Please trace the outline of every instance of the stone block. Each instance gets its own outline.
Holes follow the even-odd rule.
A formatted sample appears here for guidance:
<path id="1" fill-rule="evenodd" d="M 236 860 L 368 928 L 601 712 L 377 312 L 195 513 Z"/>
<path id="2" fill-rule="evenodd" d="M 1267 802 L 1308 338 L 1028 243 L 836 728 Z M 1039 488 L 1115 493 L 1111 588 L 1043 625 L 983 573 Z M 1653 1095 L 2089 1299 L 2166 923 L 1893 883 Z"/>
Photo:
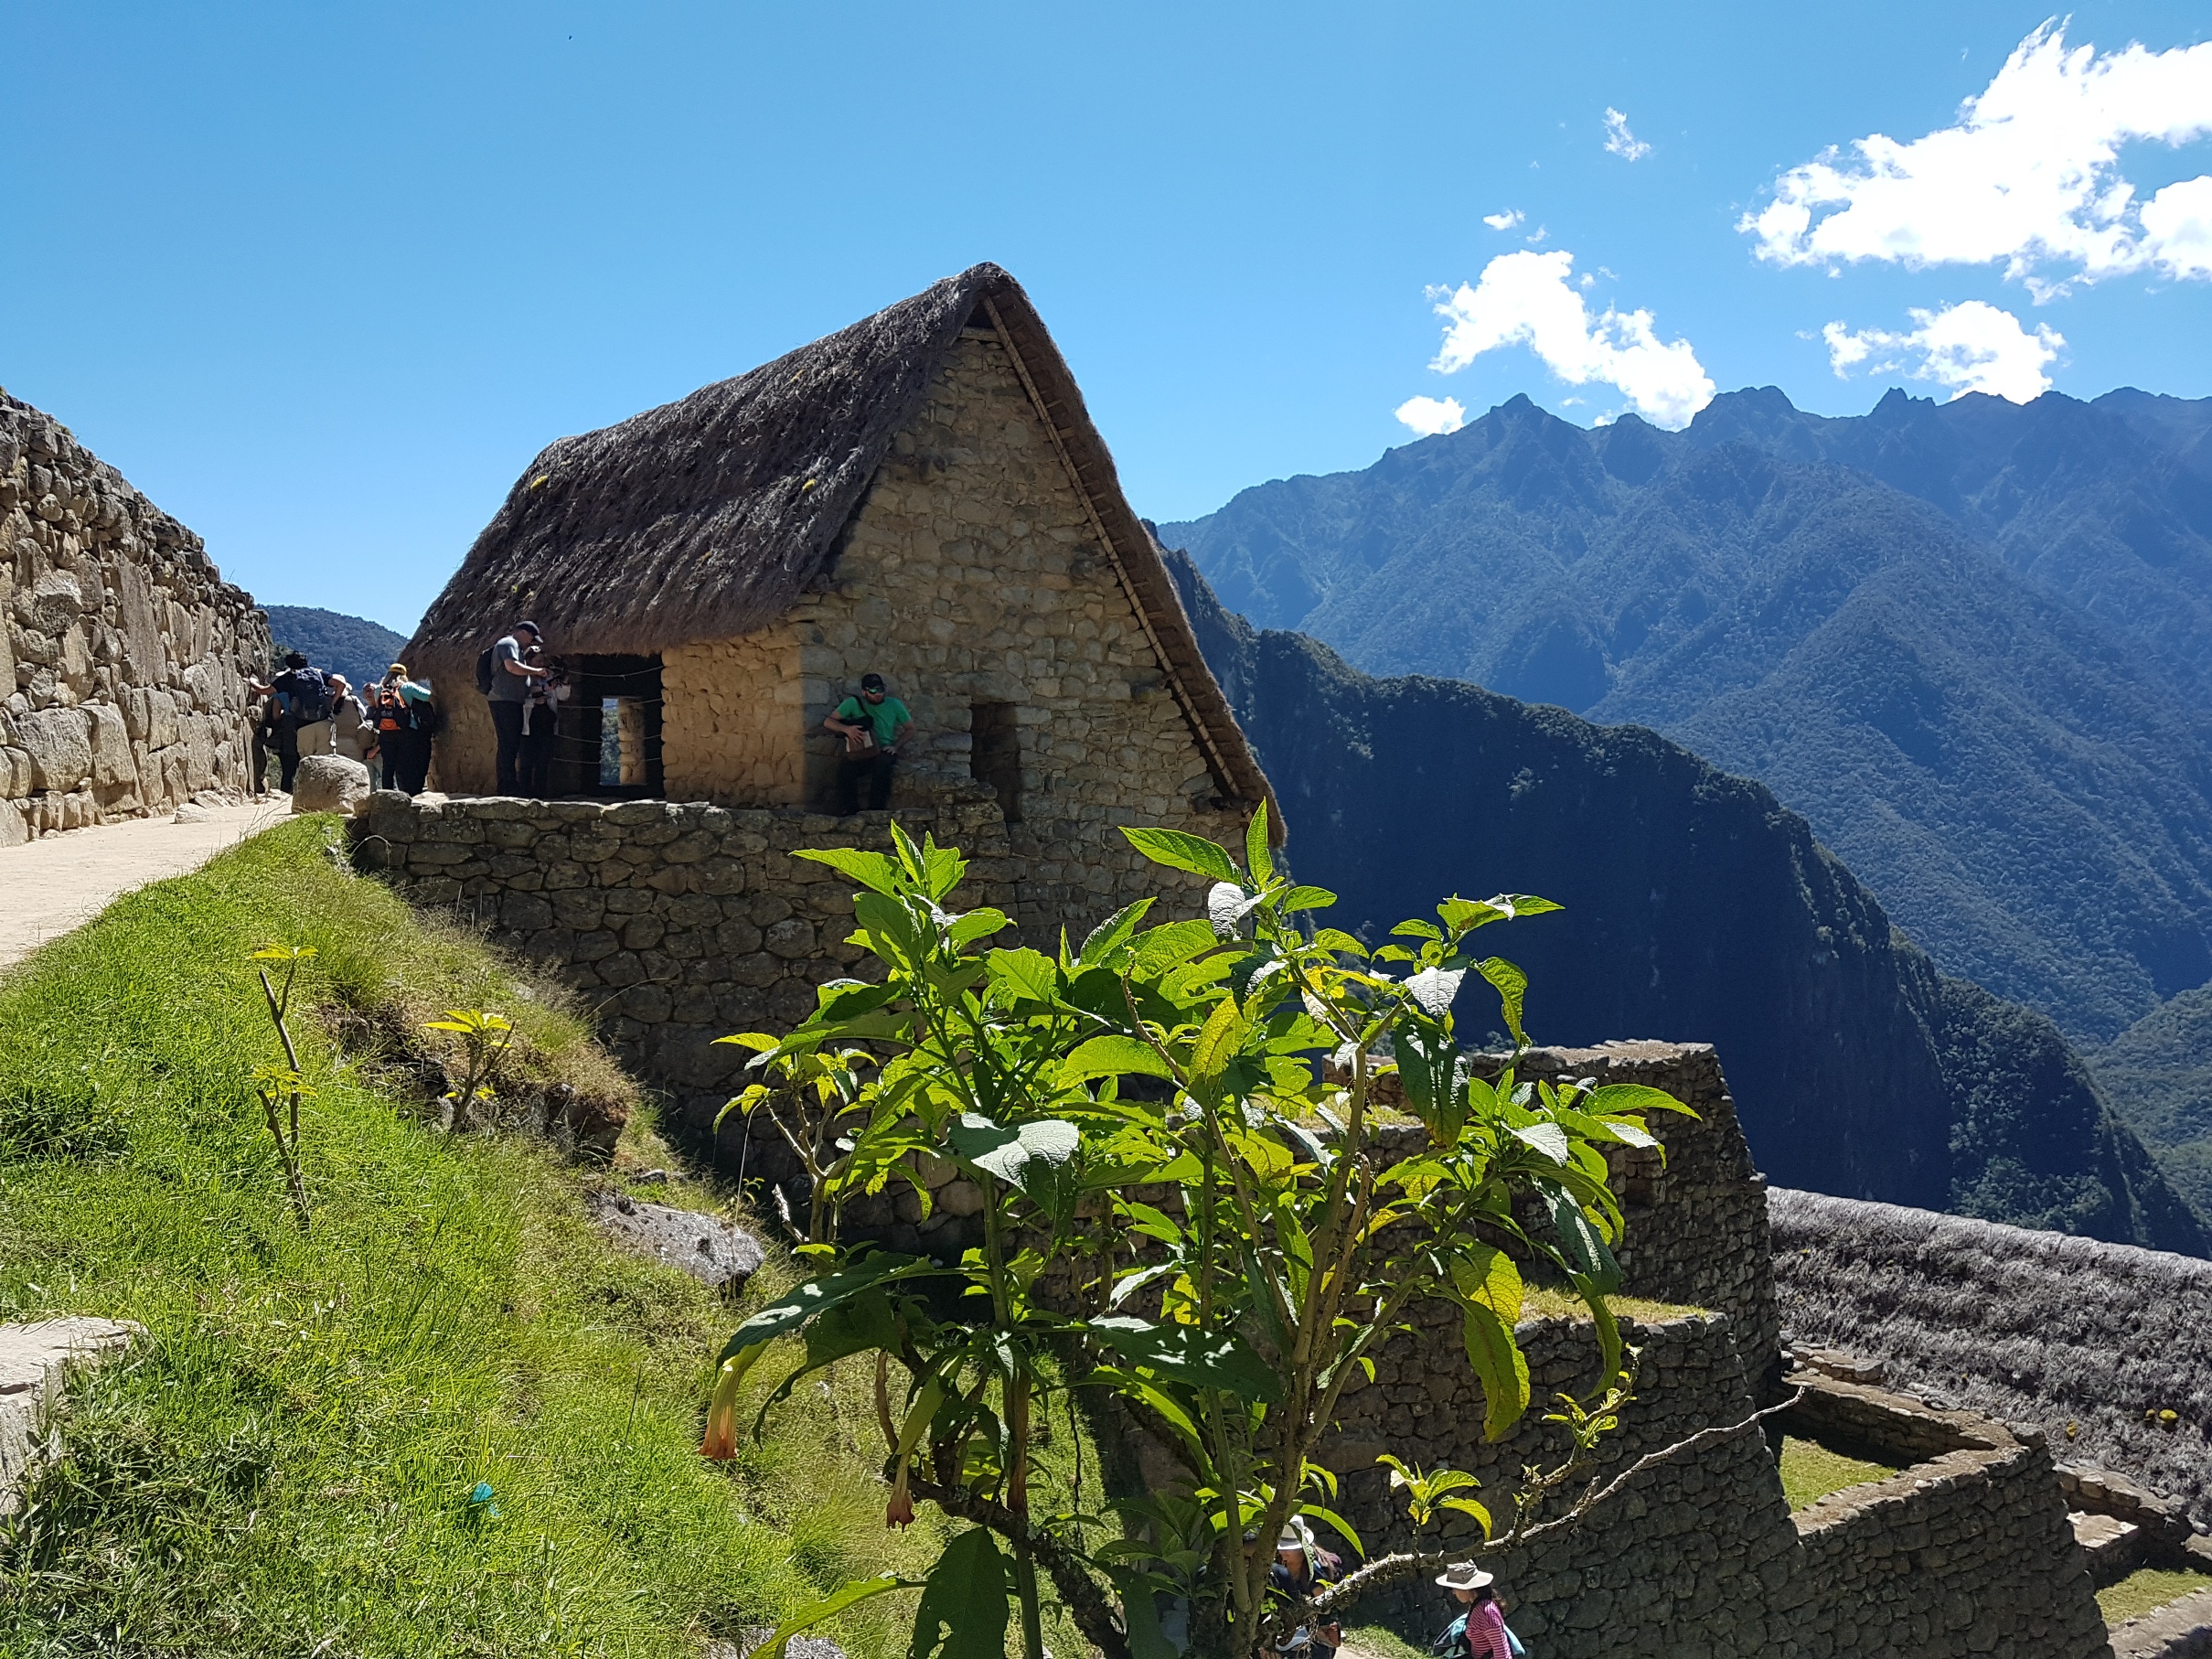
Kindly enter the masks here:
<path id="1" fill-rule="evenodd" d="M 50 707 L 14 717 L 14 744 L 29 758 L 34 790 L 69 792 L 91 777 L 93 768 L 90 717 L 80 709 Z"/>
<path id="2" fill-rule="evenodd" d="M 371 791 L 371 781 L 367 765 L 347 756 L 333 755 L 312 755 L 302 757 L 297 770 L 291 807 L 294 814 L 326 811 L 351 813 L 366 809 Z"/>

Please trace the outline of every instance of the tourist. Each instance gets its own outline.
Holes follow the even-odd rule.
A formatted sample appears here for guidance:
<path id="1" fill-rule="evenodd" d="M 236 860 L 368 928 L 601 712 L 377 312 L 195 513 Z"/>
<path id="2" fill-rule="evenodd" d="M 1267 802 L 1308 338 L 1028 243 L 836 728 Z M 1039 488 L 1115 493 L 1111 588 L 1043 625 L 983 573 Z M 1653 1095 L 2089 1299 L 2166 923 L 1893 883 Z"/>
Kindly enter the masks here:
<path id="1" fill-rule="evenodd" d="M 370 694 L 371 715 L 377 729 L 377 743 L 382 764 L 382 787 L 414 795 L 422 791 L 427 771 L 433 719 L 431 688 L 410 680 L 405 663 L 394 663 Z"/>
<path id="2" fill-rule="evenodd" d="M 1315 1545 L 1303 1522 L 1294 1518 L 1278 1537 L 1276 1561 L 1269 1573 L 1274 1590 L 1290 1600 L 1304 1600 L 1342 1576 L 1340 1558 Z M 1331 1659 L 1341 1642 L 1341 1627 L 1335 1621 L 1294 1631 L 1293 1636 L 1305 1636 L 1300 1647 L 1313 1659 Z"/>
<path id="3" fill-rule="evenodd" d="M 307 656 L 294 650 L 284 658 L 284 670 L 265 683 L 248 678 L 251 694 L 271 698 L 274 712 L 271 726 L 280 763 L 280 788 L 287 794 L 292 791 L 301 755 L 329 753 L 332 745 L 332 726 L 328 716 L 330 690 L 324 674 L 311 667 Z"/>
<path id="4" fill-rule="evenodd" d="M 1434 1580 L 1447 1589 L 1462 1611 L 1450 1628 L 1433 1645 L 1433 1650 L 1449 1659 L 1518 1659 L 1523 1651 L 1503 1619 L 1503 1608 L 1494 1592 L 1494 1576 L 1468 1561 L 1451 1565 Z"/>
<path id="5" fill-rule="evenodd" d="M 572 692 L 565 667 L 547 657 L 540 647 L 533 646 L 526 656 L 538 673 L 529 680 L 523 709 L 523 733 L 519 761 L 519 793 L 537 798 L 550 797 L 550 774 L 561 707 Z"/>
<path id="6" fill-rule="evenodd" d="M 883 676 L 872 671 L 862 676 L 859 695 L 846 698 L 822 724 L 844 738 L 846 747 L 839 762 L 838 779 L 839 814 L 848 816 L 858 810 L 859 787 L 863 776 L 870 781 L 869 810 L 884 810 L 889 805 L 899 743 L 912 728 L 912 716 L 903 702 L 889 695 Z"/>
<path id="7" fill-rule="evenodd" d="M 529 652 L 541 643 L 541 632 L 534 622 L 523 621 L 494 645 L 489 655 L 489 684 L 486 690 L 496 733 L 496 792 L 505 797 L 521 794 L 518 767 L 524 724 L 524 706 L 529 696 L 529 680 L 540 671 L 529 660 Z"/>
<path id="8" fill-rule="evenodd" d="M 367 764 L 378 749 L 377 729 L 362 699 L 355 694 L 346 675 L 333 670 L 327 677 L 331 693 L 330 713 L 333 728 L 333 752 Z"/>

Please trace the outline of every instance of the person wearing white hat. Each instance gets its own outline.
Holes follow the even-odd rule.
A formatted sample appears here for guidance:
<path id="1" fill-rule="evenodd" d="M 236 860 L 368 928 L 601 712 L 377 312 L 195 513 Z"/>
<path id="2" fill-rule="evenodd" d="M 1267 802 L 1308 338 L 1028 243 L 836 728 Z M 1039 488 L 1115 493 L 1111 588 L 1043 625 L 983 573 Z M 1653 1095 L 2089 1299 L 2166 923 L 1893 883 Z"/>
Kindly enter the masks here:
<path id="1" fill-rule="evenodd" d="M 1520 1659 L 1522 1649 L 1504 1622 L 1503 1610 L 1495 1594 L 1493 1575 L 1470 1562 L 1452 1564 L 1434 1579 L 1464 1611 L 1449 1630 L 1435 1645 L 1435 1650 L 1453 1659 Z"/>
<path id="2" fill-rule="evenodd" d="M 1301 1518 L 1293 1516 L 1278 1536 L 1276 1562 L 1270 1573 L 1272 1588 L 1288 1599 L 1305 1599 L 1341 1576 L 1341 1564 L 1332 1553 L 1317 1547 Z M 1341 1625 L 1334 1621 L 1309 1628 L 1301 1626 L 1290 1638 L 1301 1659 L 1332 1659 L 1341 1643 Z M 1294 1649 L 1277 1646 L 1288 1654 Z"/>

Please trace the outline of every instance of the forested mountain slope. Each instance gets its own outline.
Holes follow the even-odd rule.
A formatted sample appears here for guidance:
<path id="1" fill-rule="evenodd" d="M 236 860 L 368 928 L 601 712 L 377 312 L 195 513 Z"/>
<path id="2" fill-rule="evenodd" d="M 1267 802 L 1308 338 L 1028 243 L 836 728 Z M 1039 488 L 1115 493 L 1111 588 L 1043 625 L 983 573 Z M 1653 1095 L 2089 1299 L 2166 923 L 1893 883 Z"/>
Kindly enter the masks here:
<path id="1" fill-rule="evenodd" d="M 2048 1013 L 2078 1039 L 2110 1039 L 2174 994 L 2212 979 L 2212 654 L 2189 646 L 2212 637 L 2212 418 L 2206 406 L 2120 392 L 2089 406 L 2051 394 L 2024 408 L 1979 396 L 1940 406 L 1892 393 L 1869 416 L 1833 421 L 1802 414 L 1769 388 L 1717 398 L 1685 433 L 1666 433 L 1632 418 L 1585 432 L 1516 399 L 1461 430 L 1393 450 L 1365 472 L 1276 481 L 1246 491 L 1208 519 L 1161 528 L 1165 541 L 1187 546 L 1226 605 L 1262 625 L 1316 634 L 1368 671 L 1446 675 L 1609 722 L 1642 722 L 1775 789 L 1945 967 Z"/>
<path id="2" fill-rule="evenodd" d="M 1223 609 L 1185 558 L 1170 556 L 1202 645 L 1282 799 L 1297 871 L 1341 894 L 1336 919 L 1375 937 L 1451 892 L 1532 891 L 1568 908 L 1513 927 L 1498 947 L 1533 976 L 1527 1019 L 1540 1041 L 1575 1044 L 1641 1036 L 1715 1043 L 1760 1166 L 1783 1183 L 2205 1254 L 2207 1235 L 2127 1129 L 2111 1118 L 2051 1022 L 1941 974 L 1892 926 L 1875 898 L 1761 785 L 1728 776 L 1645 729 L 1608 727 L 1448 680 L 1370 679 L 1309 637 L 1255 629 Z"/>
<path id="3" fill-rule="evenodd" d="M 343 672 L 357 690 L 380 680 L 406 641 L 403 636 L 365 618 L 318 608 L 272 605 L 265 608 L 277 651 L 296 650 L 306 654 L 315 666 Z"/>

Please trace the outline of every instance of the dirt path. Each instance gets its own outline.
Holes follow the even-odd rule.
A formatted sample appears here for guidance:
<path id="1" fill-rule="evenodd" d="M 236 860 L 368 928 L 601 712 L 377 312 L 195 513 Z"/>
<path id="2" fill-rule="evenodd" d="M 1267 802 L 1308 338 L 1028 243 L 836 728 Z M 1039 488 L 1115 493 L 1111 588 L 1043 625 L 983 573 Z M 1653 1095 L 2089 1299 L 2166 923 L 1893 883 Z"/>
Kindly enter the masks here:
<path id="1" fill-rule="evenodd" d="M 179 824 L 164 818 L 102 826 L 56 835 L 0 851 L 0 971 L 20 960 L 46 942 L 85 923 L 116 898 L 146 883 L 195 870 L 216 854 L 288 816 L 288 801 L 280 797 L 269 802 L 208 809 L 206 821 Z"/>

